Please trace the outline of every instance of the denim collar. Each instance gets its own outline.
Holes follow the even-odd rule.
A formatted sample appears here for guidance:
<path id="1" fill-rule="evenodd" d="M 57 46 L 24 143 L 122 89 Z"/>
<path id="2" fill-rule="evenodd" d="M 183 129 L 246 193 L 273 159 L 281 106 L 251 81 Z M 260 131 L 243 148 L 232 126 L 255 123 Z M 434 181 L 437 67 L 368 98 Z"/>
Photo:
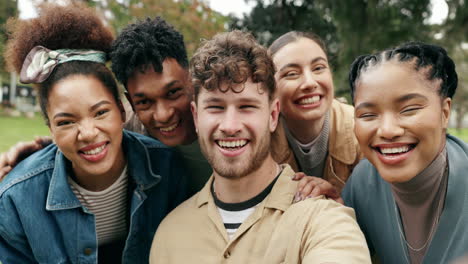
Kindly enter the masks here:
<path id="1" fill-rule="evenodd" d="M 166 148 L 163 144 L 158 141 L 152 140 L 146 144 L 142 142 L 141 137 L 132 132 L 123 131 L 123 149 L 126 156 L 129 176 L 136 184 L 138 189 L 143 191 L 152 187 L 160 182 L 161 176 L 155 173 L 153 167 L 157 164 L 152 164 L 148 151 L 148 147 Z M 46 210 L 59 210 L 77 208 L 82 206 L 72 191 L 67 180 L 67 168 L 70 162 L 65 157 L 61 151 L 57 149 L 55 160 L 54 168 L 49 186 L 48 195 L 46 205 Z"/>

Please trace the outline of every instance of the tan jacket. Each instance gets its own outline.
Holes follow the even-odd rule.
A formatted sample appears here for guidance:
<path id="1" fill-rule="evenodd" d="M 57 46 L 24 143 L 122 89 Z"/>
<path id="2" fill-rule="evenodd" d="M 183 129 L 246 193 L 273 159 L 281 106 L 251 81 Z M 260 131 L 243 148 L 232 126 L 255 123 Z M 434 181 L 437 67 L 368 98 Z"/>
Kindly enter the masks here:
<path id="1" fill-rule="evenodd" d="M 336 187 L 340 193 L 352 171 L 362 157 L 360 150 L 359 145 L 354 133 L 354 108 L 350 105 L 345 104 L 333 99 L 330 114 L 330 130 L 328 150 L 328 155 L 326 159 L 326 165 L 324 175 L 324 179 L 328 181 Z"/>
<path id="2" fill-rule="evenodd" d="M 321 198 L 309 199 L 292 205 L 293 197 L 296 191 L 297 182 L 290 180 L 294 172 L 286 165 L 274 186 L 270 194 L 257 206 L 255 210 L 238 229 L 233 238 L 229 240 L 222 219 L 214 202 L 210 189 L 213 179 L 212 177 L 201 191 L 178 207 L 165 218 L 159 227 L 152 245 L 150 256 L 150 263 L 156 264 L 187 263 L 199 264 L 242 263 L 322 263 L 326 262 L 335 263 L 371 263 L 365 239 L 356 222 L 353 209 L 341 205 L 333 201 Z"/>
<path id="3" fill-rule="evenodd" d="M 328 181 L 337 188 L 340 193 L 352 171 L 362 157 L 358 143 L 354 133 L 354 109 L 352 106 L 333 100 L 330 111 L 330 130 L 328 148 L 328 153 L 324 170 L 323 178 Z M 288 163 L 296 172 L 301 170 L 292 150 L 289 145 L 283 127 L 281 122 L 272 139 L 276 141 L 272 146 L 272 153 L 278 163 Z"/>

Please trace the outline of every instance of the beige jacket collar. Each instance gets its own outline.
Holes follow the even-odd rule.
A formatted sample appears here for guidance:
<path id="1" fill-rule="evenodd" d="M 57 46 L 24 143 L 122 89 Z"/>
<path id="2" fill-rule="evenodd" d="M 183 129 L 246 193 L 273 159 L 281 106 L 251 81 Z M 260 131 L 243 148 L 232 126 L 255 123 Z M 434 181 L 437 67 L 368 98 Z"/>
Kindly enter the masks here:
<path id="1" fill-rule="evenodd" d="M 356 143 L 357 145 L 357 140 L 354 134 L 354 111 L 352 106 L 341 103 L 334 99 L 330 111 L 330 125 L 329 148 L 329 154 L 335 159 L 343 163 L 350 165 L 355 162 L 357 154 Z"/>

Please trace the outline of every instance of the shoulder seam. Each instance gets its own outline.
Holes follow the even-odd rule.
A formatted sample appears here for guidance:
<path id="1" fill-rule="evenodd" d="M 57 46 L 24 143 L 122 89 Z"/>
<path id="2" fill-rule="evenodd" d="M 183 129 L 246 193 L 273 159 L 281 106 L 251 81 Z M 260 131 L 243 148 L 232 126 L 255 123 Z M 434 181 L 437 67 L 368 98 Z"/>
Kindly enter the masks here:
<path id="1" fill-rule="evenodd" d="M 2 196 L 4 192 L 8 190 L 12 186 L 27 180 L 33 177 L 38 175 L 40 173 L 53 168 L 55 164 L 51 163 L 46 165 L 35 169 L 15 179 L 8 183 L 0 189 L 0 197 Z"/>

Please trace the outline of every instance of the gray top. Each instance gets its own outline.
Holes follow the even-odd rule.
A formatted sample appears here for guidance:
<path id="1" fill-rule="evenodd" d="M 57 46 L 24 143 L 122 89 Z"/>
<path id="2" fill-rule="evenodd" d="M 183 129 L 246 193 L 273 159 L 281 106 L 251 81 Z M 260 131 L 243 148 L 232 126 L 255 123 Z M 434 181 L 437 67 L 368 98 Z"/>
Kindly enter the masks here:
<path id="1" fill-rule="evenodd" d="M 342 196 L 346 205 L 354 208 L 357 220 L 367 240 L 371 253 L 377 253 L 381 264 L 408 263 L 410 260 L 408 247 L 402 238 L 398 228 L 402 226 L 398 212 L 395 209 L 395 201 L 391 185 L 383 180 L 375 168 L 368 160 L 364 159 L 355 167 L 342 192 Z M 447 153 L 448 175 L 446 193 L 441 214 L 433 236 L 427 247 L 422 263 L 429 264 L 450 263 L 456 259 L 468 253 L 468 230 L 467 226 L 468 220 L 468 177 L 466 177 L 468 169 L 468 145 L 460 139 L 447 135 L 446 149 Z"/>
<path id="2" fill-rule="evenodd" d="M 391 184 L 391 188 L 398 208 L 402 226 L 399 230 L 403 240 L 406 240 L 409 255 L 411 263 L 422 263 L 428 247 L 437 227 L 445 199 L 448 174 L 447 166 L 446 149 L 444 148 L 430 165 L 408 182 Z"/>
<path id="3" fill-rule="evenodd" d="M 329 127 L 329 113 L 327 112 L 325 119 L 324 124 L 320 133 L 317 137 L 310 142 L 305 144 L 300 143 L 292 134 L 289 130 L 286 125 L 284 127 L 289 144 L 292 149 L 301 171 L 310 176 L 323 177 L 325 164 L 328 151 Z"/>

